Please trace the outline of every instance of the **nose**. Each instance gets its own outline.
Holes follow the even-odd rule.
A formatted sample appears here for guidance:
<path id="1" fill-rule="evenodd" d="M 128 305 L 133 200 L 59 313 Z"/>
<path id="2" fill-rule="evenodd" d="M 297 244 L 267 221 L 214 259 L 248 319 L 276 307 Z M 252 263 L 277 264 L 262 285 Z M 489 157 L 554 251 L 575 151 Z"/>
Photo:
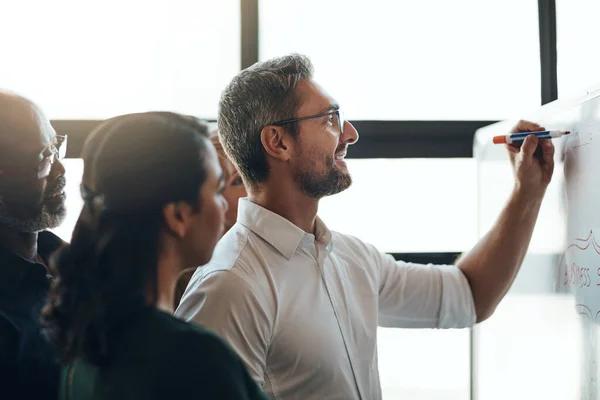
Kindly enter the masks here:
<path id="1" fill-rule="evenodd" d="M 56 157 L 52 165 L 49 176 L 52 178 L 56 178 L 62 176 L 64 176 L 65 172 L 65 168 L 61 160 Z"/>
<path id="2" fill-rule="evenodd" d="M 344 126 L 343 134 L 340 138 L 340 141 L 348 145 L 350 145 L 354 144 L 358 141 L 359 137 L 359 135 L 356 129 L 349 121 L 345 121 Z"/>

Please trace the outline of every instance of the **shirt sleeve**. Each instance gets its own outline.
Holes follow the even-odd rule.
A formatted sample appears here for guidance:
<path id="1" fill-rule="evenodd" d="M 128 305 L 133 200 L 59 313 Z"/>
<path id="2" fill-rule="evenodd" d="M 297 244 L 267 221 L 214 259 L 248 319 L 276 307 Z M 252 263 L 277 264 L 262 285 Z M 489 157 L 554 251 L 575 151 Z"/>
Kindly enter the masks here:
<path id="1" fill-rule="evenodd" d="M 200 338 L 196 335 L 192 338 L 181 338 L 162 367 L 157 376 L 157 390 L 155 394 L 157 399 L 199 399 L 216 400 L 220 399 L 237 400 L 268 400 L 266 395 L 251 378 L 239 357 L 219 338 L 211 334 L 204 334 Z"/>
<path id="2" fill-rule="evenodd" d="M 215 333 L 226 341 L 241 358 L 247 367 L 251 377 L 263 388 L 265 381 L 266 358 L 272 331 L 272 325 L 264 298 L 261 293 L 255 292 L 247 282 L 233 272 L 226 270 L 194 275 L 175 313 L 177 317 L 199 325 Z"/>
<path id="3" fill-rule="evenodd" d="M 473 326 L 476 320 L 476 316 L 472 294 L 468 281 L 460 269 L 452 265 L 428 265 L 409 263 L 395 260 L 391 255 L 378 252 L 374 248 L 377 253 L 379 268 L 379 325 L 386 327 L 415 328 L 463 328 Z"/>

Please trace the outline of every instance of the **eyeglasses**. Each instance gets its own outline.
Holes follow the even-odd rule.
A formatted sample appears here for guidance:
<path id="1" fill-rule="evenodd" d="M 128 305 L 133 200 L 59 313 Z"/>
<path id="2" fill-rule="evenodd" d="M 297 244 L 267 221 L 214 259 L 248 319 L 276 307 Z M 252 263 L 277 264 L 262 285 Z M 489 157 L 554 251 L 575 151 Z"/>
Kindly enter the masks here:
<path id="1" fill-rule="evenodd" d="M 280 121 L 272 124 L 271 125 L 279 126 L 283 125 L 304 120 L 313 119 L 323 117 L 331 115 L 335 115 L 337 118 L 337 124 L 339 128 L 340 134 L 343 134 L 343 127 L 345 122 L 343 112 L 339 109 L 327 112 L 315 115 L 297 118 Z"/>
<path id="2" fill-rule="evenodd" d="M 46 178 L 49 174 L 55 161 L 64 158 L 66 154 L 67 144 L 67 135 L 56 135 L 52 143 L 41 153 L 44 157 L 42 161 L 35 168 L 25 169 L 0 169 L 0 176 L 36 174 L 38 179 Z"/>

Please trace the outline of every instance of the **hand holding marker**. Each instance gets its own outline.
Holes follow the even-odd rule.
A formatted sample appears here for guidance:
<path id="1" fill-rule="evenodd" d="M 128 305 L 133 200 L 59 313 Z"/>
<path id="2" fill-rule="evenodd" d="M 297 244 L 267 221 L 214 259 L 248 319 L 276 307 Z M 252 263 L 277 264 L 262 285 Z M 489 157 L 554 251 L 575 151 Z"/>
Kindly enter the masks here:
<path id="1" fill-rule="evenodd" d="M 549 139 L 561 137 L 570 133 L 570 131 L 561 131 L 554 130 L 550 131 L 530 132 L 523 132 L 517 133 L 498 136 L 493 136 L 493 144 L 501 144 L 522 143 L 528 135 L 534 135 L 538 137 L 538 139 Z"/>

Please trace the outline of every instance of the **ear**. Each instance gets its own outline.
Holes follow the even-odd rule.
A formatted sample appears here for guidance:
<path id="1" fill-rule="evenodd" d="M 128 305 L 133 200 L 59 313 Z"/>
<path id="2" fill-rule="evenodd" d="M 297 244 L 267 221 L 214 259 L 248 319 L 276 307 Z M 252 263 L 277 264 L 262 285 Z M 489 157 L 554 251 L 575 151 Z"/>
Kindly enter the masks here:
<path id="1" fill-rule="evenodd" d="M 163 207 L 163 217 L 166 229 L 170 233 L 180 239 L 183 239 L 187 234 L 191 226 L 192 206 L 185 202 L 179 202 L 177 203 L 170 203 Z"/>
<path id="2" fill-rule="evenodd" d="M 268 125 L 261 130 L 261 141 L 264 148 L 269 155 L 281 161 L 288 161 L 292 155 L 290 153 L 293 139 L 292 139 L 282 126 Z"/>

